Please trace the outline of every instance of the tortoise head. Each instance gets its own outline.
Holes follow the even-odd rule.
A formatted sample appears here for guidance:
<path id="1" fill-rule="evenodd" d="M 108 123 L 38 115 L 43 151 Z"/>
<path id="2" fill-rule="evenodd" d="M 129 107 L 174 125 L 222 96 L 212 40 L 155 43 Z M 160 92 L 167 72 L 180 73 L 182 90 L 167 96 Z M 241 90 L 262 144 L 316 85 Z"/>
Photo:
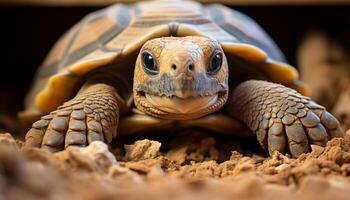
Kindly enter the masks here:
<path id="1" fill-rule="evenodd" d="M 186 37 L 166 37 L 154 39 L 145 43 L 141 49 L 136 62 L 134 77 L 134 101 L 137 108 L 146 114 L 161 118 L 172 119 L 195 119 L 216 111 L 220 109 L 226 102 L 228 95 L 228 69 L 226 57 L 219 43 L 215 40 L 199 36 L 190 36 Z"/>

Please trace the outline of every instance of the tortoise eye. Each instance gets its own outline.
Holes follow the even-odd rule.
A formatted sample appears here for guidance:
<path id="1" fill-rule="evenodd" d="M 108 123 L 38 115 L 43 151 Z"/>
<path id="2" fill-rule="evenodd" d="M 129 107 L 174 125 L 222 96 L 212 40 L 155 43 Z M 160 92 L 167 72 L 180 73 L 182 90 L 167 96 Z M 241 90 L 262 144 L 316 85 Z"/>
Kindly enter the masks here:
<path id="1" fill-rule="evenodd" d="M 222 63 L 222 61 L 223 57 L 221 52 L 217 52 L 215 53 L 214 53 L 211 59 L 211 61 L 208 67 L 207 72 L 209 74 L 215 74 L 220 70 Z"/>
<path id="2" fill-rule="evenodd" d="M 158 68 L 156 60 L 152 54 L 148 52 L 143 52 L 141 56 L 142 64 L 143 67 L 146 73 L 153 75 L 158 74 L 159 69 Z"/>

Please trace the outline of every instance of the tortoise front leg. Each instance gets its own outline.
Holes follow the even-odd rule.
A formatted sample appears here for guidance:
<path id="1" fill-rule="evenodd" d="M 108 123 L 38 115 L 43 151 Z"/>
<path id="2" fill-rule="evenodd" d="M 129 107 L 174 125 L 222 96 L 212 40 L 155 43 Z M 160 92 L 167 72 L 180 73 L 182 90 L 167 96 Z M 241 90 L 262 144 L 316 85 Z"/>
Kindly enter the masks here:
<path id="1" fill-rule="evenodd" d="M 33 147 L 41 147 L 53 152 L 59 151 L 69 146 L 85 146 L 96 140 L 104 141 L 110 143 L 115 136 L 119 118 L 120 108 L 125 105 L 115 89 L 115 88 L 107 84 L 101 83 L 96 83 L 93 81 L 85 84 L 83 88 L 78 93 L 76 97 L 66 102 L 56 110 L 45 116 L 33 124 L 31 128 L 26 135 L 25 145 Z"/>
<path id="2" fill-rule="evenodd" d="M 231 94 L 228 101 L 226 109 L 231 115 L 244 122 L 256 135 L 259 142 L 263 148 L 268 148 L 270 155 L 276 150 L 283 153 L 287 148 L 287 141 L 290 153 L 294 156 L 307 152 L 310 143 L 324 146 L 330 138 L 343 136 L 343 132 L 337 119 L 325 110 L 325 108 L 317 104 L 307 97 L 303 96 L 294 90 L 281 85 L 264 81 L 251 80 L 244 82 L 237 86 Z"/>

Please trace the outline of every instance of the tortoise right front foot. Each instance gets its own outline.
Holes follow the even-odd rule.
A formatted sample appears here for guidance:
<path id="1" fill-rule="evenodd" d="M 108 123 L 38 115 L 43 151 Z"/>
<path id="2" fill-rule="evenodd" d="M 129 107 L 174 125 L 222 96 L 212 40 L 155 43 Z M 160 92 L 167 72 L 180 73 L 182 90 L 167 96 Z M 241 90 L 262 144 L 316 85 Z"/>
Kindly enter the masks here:
<path id="1" fill-rule="evenodd" d="M 51 152 L 56 152 L 64 149 L 70 146 L 85 146 L 96 140 L 103 141 L 110 143 L 115 136 L 119 117 L 119 108 L 117 103 L 118 96 L 114 88 L 105 84 L 95 84 L 80 93 L 73 99 L 65 103 L 56 110 L 45 116 L 41 117 L 41 119 L 34 123 L 26 135 L 25 140 L 25 145 L 32 147 L 40 147 L 48 150 Z"/>

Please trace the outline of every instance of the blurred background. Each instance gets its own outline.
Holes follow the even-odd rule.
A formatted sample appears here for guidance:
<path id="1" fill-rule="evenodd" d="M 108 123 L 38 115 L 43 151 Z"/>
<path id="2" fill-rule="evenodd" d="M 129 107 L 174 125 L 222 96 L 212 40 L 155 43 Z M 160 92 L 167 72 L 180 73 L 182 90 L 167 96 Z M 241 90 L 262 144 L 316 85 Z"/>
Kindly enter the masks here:
<path id="1" fill-rule="evenodd" d="M 16 133 L 20 130 L 16 119 L 16 113 L 22 109 L 22 104 L 26 93 L 30 86 L 35 72 L 54 43 L 61 35 L 85 15 L 115 2 L 131 3 L 132 1 L 104 0 L 0 0 L 0 11 L 1 29 L 0 34 L 1 42 L 1 53 L 0 104 L 0 129 Z M 350 47 L 350 1 L 344 0 L 241 0 L 227 1 L 202 1 L 206 3 L 223 3 L 252 17 L 269 33 L 285 54 L 290 64 L 300 68 L 301 63 L 298 49 L 309 36 L 319 32 L 329 44 L 336 44 L 343 52 Z M 313 49 L 302 53 L 310 57 L 314 56 Z M 335 95 L 333 92 L 328 95 Z"/>

